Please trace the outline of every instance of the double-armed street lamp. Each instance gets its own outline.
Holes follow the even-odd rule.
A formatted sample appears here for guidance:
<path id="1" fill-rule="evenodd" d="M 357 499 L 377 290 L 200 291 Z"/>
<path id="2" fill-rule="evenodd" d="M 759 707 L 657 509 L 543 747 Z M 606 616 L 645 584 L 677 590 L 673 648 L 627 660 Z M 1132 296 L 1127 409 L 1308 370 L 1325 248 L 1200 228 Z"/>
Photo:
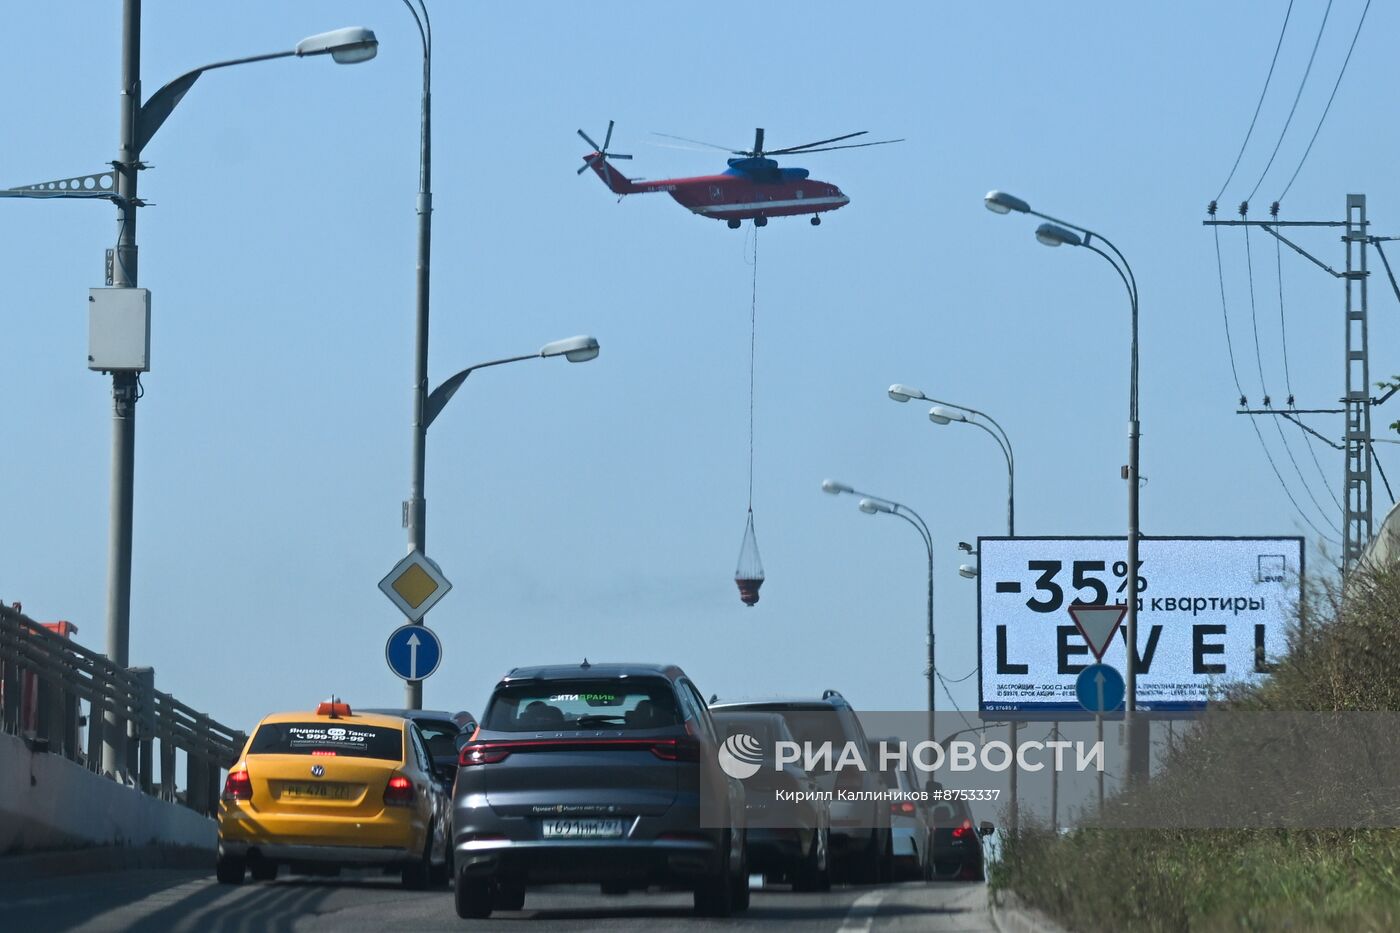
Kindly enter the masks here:
<path id="1" fill-rule="evenodd" d="M 887 514 L 901 518 L 915 528 L 926 546 L 928 566 L 927 587 L 927 697 L 928 713 L 933 714 L 936 710 L 935 685 L 936 672 L 935 661 L 934 605 L 934 552 L 932 536 L 926 523 L 913 509 L 887 498 L 868 495 L 835 480 L 827 479 L 821 483 L 822 491 L 833 495 L 850 494 L 860 497 L 858 507 L 865 514 Z"/>
<path id="2" fill-rule="evenodd" d="M 599 356 L 600 344 L 592 336 L 582 335 L 551 342 L 543 346 L 538 352 L 492 360 L 467 367 L 447 379 L 429 393 L 425 393 L 422 403 L 421 428 L 415 432 L 415 465 L 413 499 L 404 505 L 407 513 L 411 508 L 418 519 L 410 528 L 418 537 L 411 540 L 421 552 L 426 536 L 426 501 L 423 497 L 425 473 L 426 435 L 429 427 L 471 374 L 481 369 L 533 359 L 563 358 L 572 363 L 589 362 Z M 412 709 L 422 709 L 422 680 L 408 680 L 405 689 L 406 707 Z M 415 624 L 424 624 L 420 618 Z"/>
<path id="3" fill-rule="evenodd" d="M 902 384 L 894 384 L 889 387 L 888 394 L 892 400 L 903 403 L 916 399 L 935 403 L 928 413 L 929 420 L 936 425 L 946 425 L 952 423 L 962 423 L 974 425 L 991 435 L 1003 452 L 1008 468 L 1007 525 L 1007 534 L 1014 537 L 1014 455 L 1009 438 L 998 422 L 984 413 L 969 407 L 931 398 L 918 389 Z M 976 418 L 984 419 L 988 424 L 983 423 Z"/>
<path id="4" fill-rule="evenodd" d="M 144 205 L 137 193 L 137 173 L 146 167 L 141 158 L 144 149 L 200 76 L 211 70 L 289 57 L 303 58 L 328 55 L 340 64 L 354 64 L 374 58 L 379 44 L 373 32 L 365 27 L 349 27 L 308 37 L 291 49 L 210 63 L 181 74 L 141 103 L 140 54 L 141 0 L 124 0 L 119 152 L 111 170 L 2 190 L 0 197 L 107 199 L 117 205 L 117 243 L 109 252 L 107 284 L 117 290 L 137 288 L 138 261 L 136 234 L 137 209 Z M 149 294 L 116 292 L 108 305 L 93 305 L 94 319 L 110 308 L 117 312 L 109 320 L 93 322 L 105 339 L 115 337 L 126 357 L 109 365 L 89 355 L 90 368 L 112 374 L 113 416 L 106 648 L 107 656 L 120 667 L 128 666 L 131 578 L 136 400 L 141 396 L 139 374 L 148 368 L 149 328 Z M 104 771 L 121 772 L 126 766 L 118 751 L 117 722 L 109 720 L 104 741 Z M 99 335 L 94 329 L 89 346 Z"/>
<path id="5" fill-rule="evenodd" d="M 1124 284 L 1129 296 L 1131 322 L 1128 463 L 1124 472 L 1128 485 L 1127 584 L 1126 626 L 1127 630 L 1125 720 L 1128 742 L 1128 780 L 1136 782 L 1146 778 L 1148 769 L 1148 737 L 1137 711 L 1137 645 L 1139 551 L 1140 526 L 1139 517 L 1140 474 L 1139 469 L 1140 424 L 1138 399 L 1139 373 L 1139 301 L 1135 277 L 1125 257 L 1117 247 L 1099 233 L 1033 210 L 1026 201 L 1001 191 L 992 190 L 983 198 L 987 208 L 997 214 L 1024 213 L 1045 220 L 1034 232 L 1038 241 L 1052 247 L 1066 245 L 1082 247 L 1100 256 L 1112 266 Z M 1106 250 L 1100 248 L 1095 243 L 1102 243 Z"/>

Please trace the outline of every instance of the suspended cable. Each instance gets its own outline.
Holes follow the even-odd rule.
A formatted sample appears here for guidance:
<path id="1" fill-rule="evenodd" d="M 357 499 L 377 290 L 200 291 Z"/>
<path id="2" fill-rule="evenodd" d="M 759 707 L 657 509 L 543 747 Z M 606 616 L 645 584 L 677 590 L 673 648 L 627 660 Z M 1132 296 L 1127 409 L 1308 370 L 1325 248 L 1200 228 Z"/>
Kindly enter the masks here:
<path id="1" fill-rule="evenodd" d="M 936 676 L 943 688 L 945 694 L 964 724 L 972 729 L 972 724 L 966 717 L 949 689 L 947 681 L 941 675 L 935 672 Z"/>
<path id="2" fill-rule="evenodd" d="M 1322 539 L 1337 546 L 1339 542 L 1327 535 L 1316 526 L 1301 509 L 1282 477 L 1256 423 L 1256 416 L 1250 416 L 1249 421 L 1254 430 L 1269 464 L 1289 500 L 1293 505 L 1298 514 L 1313 530 Z"/>
<path id="3" fill-rule="evenodd" d="M 1313 135 L 1309 142 L 1297 167 L 1277 200 L 1282 201 L 1292 186 L 1307 159 L 1325 120 L 1344 76 L 1370 6 L 1370 0 L 1366 1 L 1359 22 L 1336 82 Z"/>
<path id="4" fill-rule="evenodd" d="M 751 311 L 750 371 L 749 402 L 749 488 L 748 499 L 749 511 L 752 512 L 753 496 L 754 452 L 755 380 L 756 322 L 756 297 L 758 266 L 758 227 L 754 226 L 753 232 Z"/>
<path id="5" fill-rule="evenodd" d="M 758 266 L 758 235 L 756 226 L 753 232 L 751 305 L 750 316 L 750 360 L 748 462 L 748 512 L 735 580 L 742 601 L 751 608 L 759 601 L 759 590 L 765 578 L 756 538 L 753 510 L 754 460 L 756 313 L 756 297 Z"/>
<path id="6" fill-rule="evenodd" d="M 1214 227 L 1218 278 L 1226 340 L 1234 382 L 1240 395 L 1239 402 L 1243 408 L 1247 403 L 1239 378 L 1230 335 L 1228 311 L 1223 274 L 1223 261 L 1219 243 L 1218 227 Z M 1250 421 L 1262 450 L 1285 494 L 1303 520 L 1323 539 L 1333 543 L 1337 543 L 1316 526 L 1301 509 L 1274 462 L 1272 455 L 1255 422 L 1255 416 L 1250 416 Z M 1263 379 L 1261 365 L 1261 388 Z"/>
<path id="7" fill-rule="evenodd" d="M 1255 298 L 1254 279 L 1252 269 L 1252 249 L 1250 243 L 1249 233 L 1250 227 L 1243 226 L 1246 249 L 1247 265 L 1249 281 L 1249 293 L 1256 359 L 1264 406 L 1269 408 L 1271 403 L 1263 372 L 1257 320 L 1257 311 Z"/>
<path id="8" fill-rule="evenodd" d="M 1257 321 L 1257 310 L 1254 279 L 1252 267 L 1252 249 L 1249 236 L 1249 226 L 1244 227 L 1252 320 L 1254 328 L 1255 349 L 1264 407 L 1271 408 L 1271 400 L 1263 372 Z M 1327 510 L 1322 508 L 1297 462 L 1281 426 L 1278 422 L 1278 416 L 1272 416 L 1281 441 L 1306 494 L 1325 521 L 1338 535 L 1341 531 L 1327 515 Z M 1292 400 L 1290 391 L 1290 405 Z"/>
<path id="9" fill-rule="evenodd" d="M 1288 358 L 1284 293 L 1284 281 L 1282 276 L 1281 253 L 1281 241 L 1275 236 L 1277 281 L 1284 366 L 1287 394 L 1287 404 L 1290 409 L 1296 409 L 1295 396 L 1291 383 L 1291 376 Z M 1312 435 L 1300 425 L 1296 425 L 1302 434 L 1313 462 L 1323 485 L 1339 513 L 1345 510 L 1320 463 L 1315 446 L 1316 442 Z"/>
<path id="10" fill-rule="evenodd" d="M 1385 268 L 1393 290 L 1398 300 L 1400 300 L 1400 284 L 1398 284 L 1387 258 L 1384 253 L 1380 240 L 1376 239 L 1371 242 L 1376 248 L 1381 258 Z"/>
<path id="11" fill-rule="evenodd" d="M 1373 446 L 1371 450 L 1372 459 L 1379 471 L 1386 488 L 1388 495 L 1393 505 L 1395 502 L 1395 498 L 1379 458 L 1375 455 Z"/>
<path id="12" fill-rule="evenodd" d="M 962 677 L 946 682 L 951 683 L 960 683 L 965 681 L 975 674 L 980 670 L 980 664 L 978 667 L 974 667 L 970 672 Z"/>
<path id="13" fill-rule="evenodd" d="M 1219 240 L 1219 227 L 1211 227 L 1214 235 L 1221 300 L 1224 331 L 1233 379 L 1239 396 L 1239 403 L 1242 408 L 1247 402 L 1240 383 L 1231 339 L 1223 278 L 1223 268 Z"/>
<path id="14" fill-rule="evenodd" d="M 1287 394 L 1287 403 L 1290 407 L 1294 405 L 1294 393 L 1291 383 L 1291 375 L 1288 356 L 1285 311 L 1281 259 L 1281 242 L 1275 237 L 1277 275 L 1279 306 L 1279 315 L 1282 343 L 1282 353 Z"/>
<path id="15" fill-rule="evenodd" d="M 1248 129 L 1233 165 L 1215 200 L 1220 200 L 1238 168 L 1243 155 L 1254 130 L 1276 65 L 1283 40 L 1285 35 L 1294 0 L 1290 0 L 1269 69 L 1255 110 Z"/>
<path id="16" fill-rule="evenodd" d="M 1247 199 L 1252 200 L 1263 182 L 1277 155 L 1295 112 L 1307 81 L 1332 7 L 1332 0 L 1329 0 L 1304 73 L 1299 85 L 1294 101 L 1274 149 L 1263 171 Z"/>

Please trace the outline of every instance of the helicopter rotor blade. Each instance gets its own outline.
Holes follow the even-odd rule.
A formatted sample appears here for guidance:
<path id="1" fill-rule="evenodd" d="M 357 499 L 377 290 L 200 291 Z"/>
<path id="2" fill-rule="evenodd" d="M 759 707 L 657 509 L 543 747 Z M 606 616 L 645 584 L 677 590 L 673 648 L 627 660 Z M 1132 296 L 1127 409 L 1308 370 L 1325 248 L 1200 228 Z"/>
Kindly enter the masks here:
<path id="1" fill-rule="evenodd" d="M 798 153 L 803 155 L 813 152 L 829 151 L 841 149 L 866 147 L 870 146 L 890 144 L 905 141 L 904 139 L 895 139 L 865 143 L 826 147 L 814 149 L 806 149 L 802 150 Z M 791 151 L 786 149 L 784 152 Z M 769 153 L 772 154 L 780 154 L 778 153 Z"/>
<path id="2" fill-rule="evenodd" d="M 605 147 L 600 146 L 581 129 L 577 130 L 578 135 L 584 139 L 588 144 L 594 148 L 594 150 L 599 152 L 603 151 Z"/>
<path id="3" fill-rule="evenodd" d="M 608 153 L 607 158 L 615 160 L 630 160 L 634 157 L 629 154 L 624 154 Z"/>
<path id="4" fill-rule="evenodd" d="M 868 133 L 868 131 L 860 131 L 858 132 L 795 146 L 773 151 L 775 153 L 788 153 L 823 145 L 830 143 L 852 138 Z"/>
<path id="5" fill-rule="evenodd" d="M 606 152 L 607 148 L 610 144 L 611 137 L 614 126 L 614 121 L 610 120 L 606 134 L 604 144 L 600 151 Z"/>
<path id="6" fill-rule="evenodd" d="M 672 134 L 661 133 L 653 131 L 652 135 L 654 135 L 696 144 L 713 149 L 716 149 L 738 155 L 747 155 L 747 152 L 740 150 L 735 150 L 729 147 L 710 143 L 690 138 L 677 136 Z"/>
<path id="7" fill-rule="evenodd" d="M 756 128 L 755 133 L 755 140 L 753 149 L 750 155 L 754 157 L 762 157 L 763 152 L 764 132 L 764 128 Z"/>

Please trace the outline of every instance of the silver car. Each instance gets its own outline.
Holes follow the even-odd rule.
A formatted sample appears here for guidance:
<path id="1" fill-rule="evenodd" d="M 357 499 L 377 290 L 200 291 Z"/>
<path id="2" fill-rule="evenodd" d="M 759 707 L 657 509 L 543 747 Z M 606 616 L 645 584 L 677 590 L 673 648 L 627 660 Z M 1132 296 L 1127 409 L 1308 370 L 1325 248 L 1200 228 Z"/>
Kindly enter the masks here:
<path id="1" fill-rule="evenodd" d="M 696 912 L 720 917 L 749 906 L 743 786 L 719 769 L 717 733 L 701 695 L 678 666 L 587 663 L 581 665 L 515 668 L 496 685 L 474 738 L 462 740 L 453 800 L 453 825 L 457 913 L 464 918 L 484 918 L 496 909 L 520 910 L 530 886 L 555 883 L 596 883 L 609 895 L 657 885 L 692 887 Z M 702 794 L 709 788 L 706 811 L 724 815 L 719 825 L 701 825 Z"/>

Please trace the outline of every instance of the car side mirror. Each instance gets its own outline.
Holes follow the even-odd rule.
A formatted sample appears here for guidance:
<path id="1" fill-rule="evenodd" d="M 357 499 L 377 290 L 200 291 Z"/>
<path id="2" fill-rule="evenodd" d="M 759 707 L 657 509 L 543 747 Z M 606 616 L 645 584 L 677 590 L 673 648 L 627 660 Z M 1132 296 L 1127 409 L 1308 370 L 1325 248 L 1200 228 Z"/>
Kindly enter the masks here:
<path id="1" fill-rule="evenodd" d="M 990 821 L 983 820 L 979 825 L 978 830 L 978 834 L 983 837 L 991 835 L 995 830 L 994 824 Z"/>

